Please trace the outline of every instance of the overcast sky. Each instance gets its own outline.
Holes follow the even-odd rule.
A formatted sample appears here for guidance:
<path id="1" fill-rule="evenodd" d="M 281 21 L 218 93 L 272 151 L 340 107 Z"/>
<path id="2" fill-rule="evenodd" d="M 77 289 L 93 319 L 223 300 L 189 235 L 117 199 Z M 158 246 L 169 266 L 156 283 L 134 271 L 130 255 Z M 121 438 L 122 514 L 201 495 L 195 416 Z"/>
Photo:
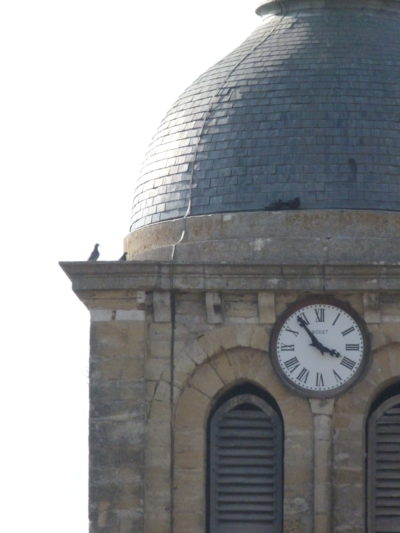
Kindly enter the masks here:
<path id="1" fill-rule="evenodd" d="M 0 144 L 2 256 L 2 320 L 1 381 L 2 429 L 1 433 L 2 529 L 5 533 L 23 533 L 36 530 L 42 533 L 87 533 L 87 403 L 89 313 L 72 292 L 69 281 L 58 266 L 58 260 L 86 260 L 95 242 L 100 242 L 101 260 L 115 260 L 121 255 L 123 238 L 127 234 L 135 180 L 148 143 L 162 117 L 176 98 L 196 77 L 240 43 L 260 21 L 253 12 L 257 0 L 169 0 L 3 0 L 0 4 Z"/>

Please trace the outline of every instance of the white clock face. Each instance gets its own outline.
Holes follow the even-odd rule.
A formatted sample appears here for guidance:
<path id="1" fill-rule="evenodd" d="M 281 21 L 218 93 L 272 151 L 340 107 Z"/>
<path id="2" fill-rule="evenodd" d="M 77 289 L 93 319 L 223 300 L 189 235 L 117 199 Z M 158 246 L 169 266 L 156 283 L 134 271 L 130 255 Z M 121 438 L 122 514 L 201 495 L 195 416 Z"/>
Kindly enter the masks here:
<path id="1" fill-rule="evenodd" d="M 273 338 L 273 353 L 278 370 L 285 380 L 298 390 L 311 396 L 326 396 L 333 395 L 336 391 L 344 389 L 356 380 L 363 368 L 365 360 L 367 338 L 354 314 L 337 305 L 321 302 L 301 306 L 286 314 L 282 321 Z"/>

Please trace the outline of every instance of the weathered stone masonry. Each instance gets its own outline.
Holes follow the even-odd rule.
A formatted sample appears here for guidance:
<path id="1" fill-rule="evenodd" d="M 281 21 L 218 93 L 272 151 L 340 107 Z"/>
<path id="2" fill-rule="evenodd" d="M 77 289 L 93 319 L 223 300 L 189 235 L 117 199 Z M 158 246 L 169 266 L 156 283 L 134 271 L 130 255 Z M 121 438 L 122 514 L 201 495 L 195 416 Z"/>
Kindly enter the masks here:
<path id="1" fill-rule="evenodd" d="M 365 531 L 364 476 L 365 421 L 372 398 L 400 373 L 400 334 L 398 309 L 400 293 L 387 290 L 400 280 L 400 267 L 331 266 L 199 265 L 181 265 L 131 262 L 126 264 L 106 263 L 64 263 L 63 267 L 72 280 L 74 290 L 91 311 L 92 328 L 91 337 L 91 509 L 92 531 L 164 533 L 205 532 L 205 429 L 208 415 L 215 398 L 237 382 L 249 381 L 264 388 L 278 401 L 285 423 L 285 531 L 303 532 L 320 531 Z M 275 375 L 268 357 L 269 334 L 277 315 L 292 301 L 304 294 L 304 275 L 307 270 L 312 293 L 327 292 L 351 304 L 367 321 L 372 334 L 373 358 L 364 380 L 336 400 L 307 400 L 289 392 Z"/>

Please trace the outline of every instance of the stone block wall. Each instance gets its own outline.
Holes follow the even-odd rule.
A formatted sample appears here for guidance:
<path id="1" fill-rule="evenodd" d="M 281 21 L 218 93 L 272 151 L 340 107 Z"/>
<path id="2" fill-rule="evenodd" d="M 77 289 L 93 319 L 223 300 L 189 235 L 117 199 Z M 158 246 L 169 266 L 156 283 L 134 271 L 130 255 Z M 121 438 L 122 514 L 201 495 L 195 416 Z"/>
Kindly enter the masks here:
<path id="1" fill-rule="evenodd" d="M 141 293 L 130 293 L 124 301 L 120 297 L 103 299 L 101 293 L 94 300 L 91 311 L 90 382 L 90 421 L 89 442 L 90 446 L 89 483 L 89 505 L 90 531 L 94 533 L 143 531 L 144 512 L 143 505 L 144 454 L 145 409 L 145 386 L 144 365 L 146 350 L 146 321 L 144 306 L 145 295 Z"/>
<path id="2" fill-rule="evenodd" d="M 99 279 L 92 282 L 102 288 L 87 287 L 76 272 L 75 290 L 91 311 L 91 342 L 90 501 L 91 533 L 126 533 L 206 533 L 207 423 L 210 412 L 220 396 L 238 383 L 249 382 L 267 391 L 279 405 L 284 423 L 284 533 L 365 532 L 365 426 L 370 407 L 377 395 L 400 377 L 400 295 L 397 270 L 383 267 L 378 271 L 375 267 L 310 269 L 310 285 L 316 289 L 302 290 L 305 280 L 294 267 L 256 274 L 258 267 L 229 267 L 229 276 L 221 277 L 217 275 L 222 266 L 212 268 L 159 266 L 157 276 L 153 272 L 154 265 L 122 265 L 114 281 L 108 268 L 107 286 L 100 272 L 103 267 L 97 264 Z M 277 318 L 292 302 L 311 293 L 330 295 L 351 305 L 367 321 L 372 347 L 371 360 L 362 379 L 341 396 L 327 401 L 308 400 L 287 389 L 272 368 L 268 351 L 270 333 Z M 143 290 L 126 288 L 137 283 Z M 267 286 L 273 283 L 281 288 L 273 290 Z"/>

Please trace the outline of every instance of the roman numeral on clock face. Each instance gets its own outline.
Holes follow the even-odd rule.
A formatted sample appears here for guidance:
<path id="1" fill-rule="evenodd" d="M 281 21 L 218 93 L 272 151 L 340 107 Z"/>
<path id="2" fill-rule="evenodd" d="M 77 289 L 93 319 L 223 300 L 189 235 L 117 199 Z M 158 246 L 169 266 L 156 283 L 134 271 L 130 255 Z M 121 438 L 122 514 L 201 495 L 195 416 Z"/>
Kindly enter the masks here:
<path id="1" fill-rule="evenodd" d="M 284 362 L 285 365 L 289 372 L 293 373 L 300 365 L 300 363 L 297 357 L 294 357 Z"/>
<path id="2" fill-rule="evenodd" d="M 304 366 L 300 372 L 297 377 L 298 380 L 304 383 L 306 383 L 308 379 L 309 375 L 310 372 Z"/>
<path id="3" fill-rule="evenodd" d="M 300 316 L 303 321 L 305 325 L 309 325 L 310 323 L 306 315 L 304 314 L 306 313 L 302 313 L 298 315 Z"/>
<path id="4" fill-rule="evenodd" d="M 345 367 L 351 370 L 353 370 L 354 367 L 356 363 L 352 360 L 344 356 L 343 359 L 340 364 Z"/>
<path id="5" fill-rule="evenodd" d="M 346 344 L 346 350 L 349 351 L 359 351 L 360 349 L 360 345 L 358 344 Z"/>
<path id="6" fill-rule="evenodd" d="M 319 387 L 323 387 L 324 385 L 324 381 L 322 373 L 317 372 L 316 375 L 316 386 Z"/>
<path id="7" fill-rule="evenodd" d="M 324 308 L 320 308 L 318 309 L 314 309 L 316 316 L 316 321 L 319 322 L 324 322 L 325 320 L 325 310 Z"/>
<path id="8" fill-rule="evenodd" d="M 291 344 L 286 344 L 282 343 L 280 347 L 281 351 L 294 351 L 294 344 L 290 345 Z"/>
<path id="9" fill-rule="evenodd" d="M 338 383 L 342 382 L 342 379 L 340 375 L 333 369 L 333 373 L 336 381 Z"/>
<path id="10" fill-rule="evenodd" d="M 351 327 L 347 329 L 342 332 L 342 335 L 345 336 L 354 331 L 355 331 L 355 329 L 352 325 Z"/>
<path id="11" fill-rule="evenodd" d="M 299 334 L 299 332 L 291 329 L 288 327 L 286 327 L 285 330 L 286 331 L 291 333 L 297 337 Z"/>

